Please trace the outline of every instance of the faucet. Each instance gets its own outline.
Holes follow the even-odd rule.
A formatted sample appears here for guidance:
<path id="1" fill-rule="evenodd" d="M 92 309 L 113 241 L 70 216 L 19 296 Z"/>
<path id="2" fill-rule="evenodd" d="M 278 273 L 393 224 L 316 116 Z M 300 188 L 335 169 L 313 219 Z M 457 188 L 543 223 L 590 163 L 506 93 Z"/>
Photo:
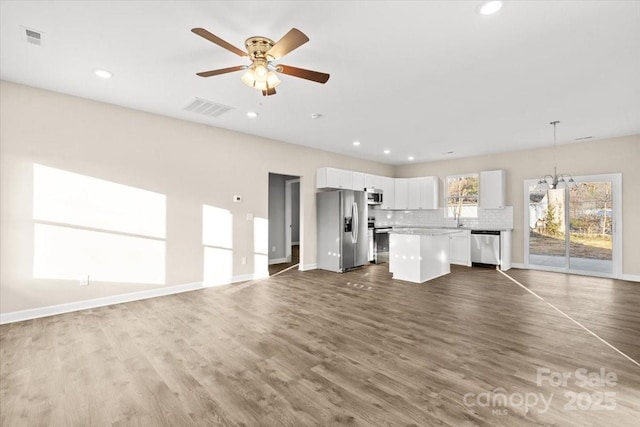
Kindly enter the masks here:
<path id="1" fill-rule="evenodd" d="M 454 216 L 456 220 L 456 227 L 459 228 L 463 226 L 465 224 L 460 223 L 460 213 L 458 213 L 454 212 Z"/>

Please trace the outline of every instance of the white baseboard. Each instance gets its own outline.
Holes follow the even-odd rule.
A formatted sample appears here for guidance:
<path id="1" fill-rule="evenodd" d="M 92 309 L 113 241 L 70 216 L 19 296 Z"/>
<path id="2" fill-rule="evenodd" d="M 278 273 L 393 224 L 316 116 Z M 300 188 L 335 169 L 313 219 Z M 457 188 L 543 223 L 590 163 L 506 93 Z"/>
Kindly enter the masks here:
<path id="1" fill-rule="evenodd" d="M 317 265 L 315 262 L 314 264 L 310 264 L 300 265 L 299 270 L 302 271 L 307 271 L 317 269 Z"/>
<path id="2" fill-rule="evenodd" d="M 26 320 L 33 319 L 71 312 L 116 304 L 127 302 L 140 300 L 190 291 L 208 287 L 201 282 L 166 287 L 111 296 L 50 306 L 41 307 L 19 311 L 4 313 L 0 313 L 0 324 L 11 323 Z"/>
<path id="3" fill-rule="evenodd" d="M 269 265 L 276 264 L 286 263 L 287 261 L 287 259 L 285 258 L 277 258 L 275 259 L 270 259 L 268 262 Z"/>
<path id="4" fill-rule="evenodd" d="M 622 274 L 620 278 L 618 279 L 628 281 L 640 282 L 640 275 L 626 274 Z M 525 269 L 530 269 L 530 267 L 522 263 L 512 263 L 512 267 L 514 268 Z M 544 271 L 551 271 L 549 270 L 541 270 Z M 599 277 L 597 276 L 592 276 L 595 277 Z"/>
<path id="5" fill-rule="evenodd" d="M 234 283 L 247 281 L 269 277 L 268 271 L 259 273 L 233 276 L 230 283 L 218 284 L 212 284 L 204 282 L 198 282 L 129 293 L 100 298 L 42 307 L 37 308 L 5 313 L 0 313 L 0 324 L 10 323 L 50 316 L 122 303 L 141 300 L 169 295 L 217 286 L 223 286 Z"/>

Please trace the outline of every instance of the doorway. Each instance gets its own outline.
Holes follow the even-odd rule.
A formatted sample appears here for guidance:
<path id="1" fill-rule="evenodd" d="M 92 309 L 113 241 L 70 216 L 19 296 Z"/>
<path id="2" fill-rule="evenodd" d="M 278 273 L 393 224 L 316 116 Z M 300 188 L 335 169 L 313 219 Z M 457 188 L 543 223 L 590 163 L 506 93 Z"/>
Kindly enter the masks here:
<path id="1" fill-rule="evenodd" d="M 301 226 L 300 203 L 300 185 L 301 181 L 299 176 L 270 173 L 269 178 L 269 276 L 294 268 L 298 268 L 300 260 Z"/>
<path id="2" fill-rule="evenodd" d="M 536 189 L 537 180 L 529 180 L 525 182 L 525 223 L 528 229 L 525 233 L 525 263 L 529 268 L 605 277 L 619 278 L 622 272 L 621 211 L 621 175 L 617 174 L 574 177 L 576 185 L 569 189 L 553 189 L 542 191 Z"/>

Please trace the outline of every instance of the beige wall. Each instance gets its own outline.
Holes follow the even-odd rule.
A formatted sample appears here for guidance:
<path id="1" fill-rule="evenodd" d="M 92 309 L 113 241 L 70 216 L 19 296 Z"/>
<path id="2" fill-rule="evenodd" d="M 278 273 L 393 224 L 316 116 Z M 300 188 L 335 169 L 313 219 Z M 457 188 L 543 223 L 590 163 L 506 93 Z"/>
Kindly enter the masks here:
<path id="1" fill-rule="evenodd" d="M 0 312 L 4 313 L 151 289 L 155 286 L 120 283 L 95 283 L 81 288 L 77 281 L 34 279 L 32 273 L 33 251 L 33 163 L 40 164 L 164 194 L 167 198 L 166 286 L 197 282 L 203 280 L 202 205 L 206 204 L 230 210 L 233 215 L 234 227 L 233 276 L 253 275 L 253 222 L 245 220 L 247 213 L 266 218 L 268 214 L 268 172 L 302 176 L 301 201 L 303 212 L 301 260 L 305 266 L 316 263 L 315 192 L 315 172 L 318 167 L 331 166 L 389 176 L 393 176 L 393 167 L 203 125 L 191 123 L 2 81 L 0 88 L 0 194 Z M 244 196 L 241 204 L 231 203 L 235 194 Z M 247 257 L 248 265 L 241 264 L 241 257 Z"/>
<path id="2" fill-rule="evenodd" d="M 164 194 L 167 198 L 166 286 L 197 282 L 203 279 L 203 257 L 201 221 L 202 203 L 230 210 L 234 217 L 234 277 L 253 274 L 253 223 L 246 220 L 247 212 L 262 218 L 268 215 L 268 172 L 301 176 L 302 234 L 301 261 L 305 266 L 316 263 L 315 195 L 315 172 L 318 167 L 328 166 L 398 177 L 436 175 L 443 179 L 447 175 L 498 169 L 507 170 L 507 203 L 515 207 L 513 262 L 523 263 L 523 181 L 550 172 L 553 166 L 551 148 L 396 167 L 370 162 L 203 125 L 191 123 L 1 81 L 0 92 L 0 313 L 4 313 L 152 289 L 158 286 L 120 283 L 93 283 L 87 287 L 80 287 L 77 281 L 41 280 L 32 278 L 33 248 L 33 221 L 32 217 L 33 179 L 32 166 L 36 163 Z M 558 146 L 559 169 L 579 175 L 623 173 L 623 274 L 640 275 L 640 193 L 640 135 L 628 137 Z M 243 195 L 243 204 L 231 203 L 234 194 Z M 248 265 L 241 264 L 241 257 L 248 257 Z"/>
<path id="3" fill-rule="evenodd" d="M 557 146 L 558 172 L 565 172 L 577 176 L 616 173 L 622 173 L 623 223 L 623 274 L 640 276 L 640 213 L 640 134 L 632 136 Z M 524 180 L 537 179 L 543 174 L 553 173 L 553 148 L 546 148 L 443 161 L 433 162 L 397 167 L 395 171 L 397 177 L 408 177 L 436 175 L 442 180 L 448 175 L 452 175 L 477 172 L 485 170 L 504 169 L 507 173 L 506 203 L 514 207 L 513 262 L 523 264 L 524 244 L 524 210 L 523 196 Z"/>

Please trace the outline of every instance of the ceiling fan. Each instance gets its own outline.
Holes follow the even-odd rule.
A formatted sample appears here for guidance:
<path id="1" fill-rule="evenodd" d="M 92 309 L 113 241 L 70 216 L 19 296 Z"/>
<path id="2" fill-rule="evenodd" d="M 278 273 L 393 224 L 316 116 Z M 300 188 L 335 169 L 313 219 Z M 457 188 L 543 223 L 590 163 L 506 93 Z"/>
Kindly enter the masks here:
<path id="1" fill-rule="evenodd" d="M 275 88 L 281 83 L 276 73 L 281 73 L 325 84 L 331 75 L 319 72 L 286 65 L 272 63 L 309 41 L 309 37 L 294 27 L 276 43 L 267 37 L 257 36 L 248 38 L 245 42 L 246 52 L 232 45 L 206 30 L 202 28 L 192 28 L 192 32 L 240 56 L 249 57 L 251 64 L 247 66 L 243 65 L 196 73 L 203 78 L 237 71 L 246 70 L 240 80 L 245 84 L 261 91 L 264 96 L 274 95 L 276 92 Z"/>

